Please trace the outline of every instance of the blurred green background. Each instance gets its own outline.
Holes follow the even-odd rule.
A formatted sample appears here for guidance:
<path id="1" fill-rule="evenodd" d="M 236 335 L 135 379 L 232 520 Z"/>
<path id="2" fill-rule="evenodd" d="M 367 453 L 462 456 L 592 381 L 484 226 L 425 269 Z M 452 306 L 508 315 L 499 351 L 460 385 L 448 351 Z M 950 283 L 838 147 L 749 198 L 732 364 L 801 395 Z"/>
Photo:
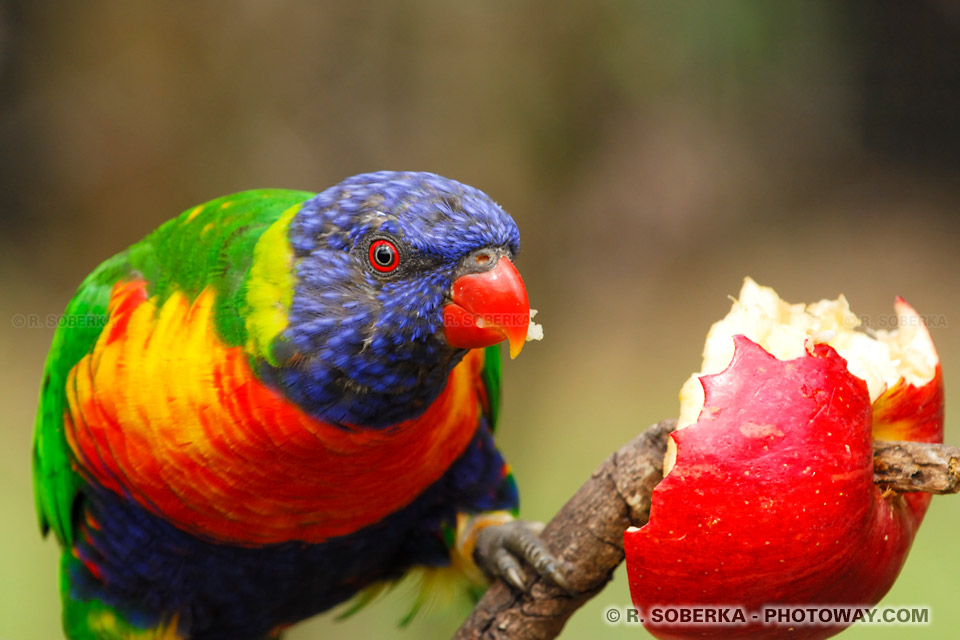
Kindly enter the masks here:
<path id="1" fill-rule="evenodd" d="M 605 457 L 648 424 L 676 414 L 678 387 L 698 365 L 704 333 L 727 309 L 745 274 L 775 288 L 791 302 L 846 294 L 868 325 L 882 326 L 898 293 L 934 322 L 932 332 L 942 357 L 949 407 L 957 401 L 960 370 L 960 221 L 960 7 L 946 0 L 865 3 L 728 1 L 660 2 L 597 0 L 590 2 L 308 2 L 256 0 L 169 2 L 19 0 L 0 4 L 0 512 L 0 639 L 60 639 L 55 542 L 40 540 L 35 524 L 29 474 L 29 447 L 42 362 L 53 331 L 42 319 L 61 311 L 76 285 L 96 264 L 187 207 L 233 191 L 264 186 L 320 190 L 356 172 L 388 168 L 434 171 L 485 189 L 516 217 L 523 236 L 520 266 L 547 337 L 505 368 L 506 396 L 499 440 L 522 488 L 524 517 L 548 520 Z M 846 637 L 957 637 L 960 498 L 936 498 L 888 605 L 931 605 L 933 623 L 925 628 L 855 628 Z M 396 631 L 407 601 L 398 593 L 343 624 L 324 616 L 294 629 L 289 639 L 378 637 L 447 638 L 463 613 L 438 611 Z M 645 636 L 641 628 L 607 627 L 603 610 L 630 602 L 623 568 L 609 587 L 571 620 L 563 639 Z M 960 428 L 948 420 L 947 441 L 960 443 Z M 40 318 L 39 326 L 19 328 L 16 317 Z"/>

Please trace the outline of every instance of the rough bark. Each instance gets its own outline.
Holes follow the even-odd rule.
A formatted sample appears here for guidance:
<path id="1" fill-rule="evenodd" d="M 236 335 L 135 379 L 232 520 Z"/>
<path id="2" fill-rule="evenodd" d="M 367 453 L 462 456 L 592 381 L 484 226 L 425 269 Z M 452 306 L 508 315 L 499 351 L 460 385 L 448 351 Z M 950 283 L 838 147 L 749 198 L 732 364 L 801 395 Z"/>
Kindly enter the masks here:
<path id="1" fill-rule="evenodd" d="M 901 492 L 926 492 L 936 494 L 950 494 L 960 492 L 960 448 L 943 445 L 936 445 L 923 443 L 892 441 L 888 442 L 874 441 L 874 483 Z"/>

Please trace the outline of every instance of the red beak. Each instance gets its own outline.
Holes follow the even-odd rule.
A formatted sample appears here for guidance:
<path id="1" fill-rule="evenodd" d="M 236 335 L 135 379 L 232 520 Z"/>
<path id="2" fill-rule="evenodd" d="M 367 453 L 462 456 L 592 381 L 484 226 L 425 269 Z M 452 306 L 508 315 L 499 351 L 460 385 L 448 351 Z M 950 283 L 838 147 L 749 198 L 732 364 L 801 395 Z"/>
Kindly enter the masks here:
<path id="1" fill-rule="evenodd" d="M 443 307 L 444 332 L 449 345 L 460 348 L 480 348 L 490 346 L 505 340 L 509 341 L 511 359 L 519 354 L 525 342 L 530 319 L 528 295 L 520 275 L 509 258 L 501 256 L 493 268 L 484 272 L 464 275 L 453 281 L 451 302 Z"/>

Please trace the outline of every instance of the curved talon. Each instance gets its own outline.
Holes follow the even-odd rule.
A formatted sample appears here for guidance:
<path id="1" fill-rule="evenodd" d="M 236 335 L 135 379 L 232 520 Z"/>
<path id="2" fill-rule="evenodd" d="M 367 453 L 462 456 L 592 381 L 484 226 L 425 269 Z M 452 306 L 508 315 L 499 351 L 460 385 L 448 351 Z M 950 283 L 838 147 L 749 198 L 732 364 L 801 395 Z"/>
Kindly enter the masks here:
<path id="1" fill-rule="evenodd" d="M 561 570 L 561 563 L 550 553 L 537 535 L 543 528 L 542 524 L 514 520 L 498 525 L 486 527 L 478 533 L 475 554 L 477 564 L 490 575 L 502 578 L 517 590 L 526 592 L 525 576 L 517 559 L 525 561 L 540 575 L 565 590 L 570 591 L 570 586 Z"/>

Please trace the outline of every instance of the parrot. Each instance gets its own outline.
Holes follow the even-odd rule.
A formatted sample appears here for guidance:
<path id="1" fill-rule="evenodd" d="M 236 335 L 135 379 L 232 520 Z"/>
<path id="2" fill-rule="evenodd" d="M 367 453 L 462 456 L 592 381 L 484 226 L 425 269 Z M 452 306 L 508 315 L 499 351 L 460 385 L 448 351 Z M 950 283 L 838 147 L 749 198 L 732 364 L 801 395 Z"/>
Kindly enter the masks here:
<path id="1" fill-rule="evenodd" d="M 519 520 L 517 483 L 493 439 L 500 409 L 501 343 L 508 342 L 511 358 L 519 353 L 533 324 L 527 291 L 515 264 L 520 235 L 515 221 L 482 190 L 432 173 L 380 171 L 355 175 L 319 193 L 281 189 L 249 189 L 186 210 L 96 268 L 79 286 L 54 334 L 44 369 L 32 451 L 34 495 L 41 533 L 53 532 L 60 548 L 59 574 L 63 629 L 69 640 L 276 640 L 290 625 L 349 601 L 365 604 L 377 591 L 417 571 L 454 576 L 463 589 L 481 590 L 498 576 L 520 591 L 526 587 L 524 567 L 565 588 L 567 568 L 542 544 L 536 523 Z"/>

